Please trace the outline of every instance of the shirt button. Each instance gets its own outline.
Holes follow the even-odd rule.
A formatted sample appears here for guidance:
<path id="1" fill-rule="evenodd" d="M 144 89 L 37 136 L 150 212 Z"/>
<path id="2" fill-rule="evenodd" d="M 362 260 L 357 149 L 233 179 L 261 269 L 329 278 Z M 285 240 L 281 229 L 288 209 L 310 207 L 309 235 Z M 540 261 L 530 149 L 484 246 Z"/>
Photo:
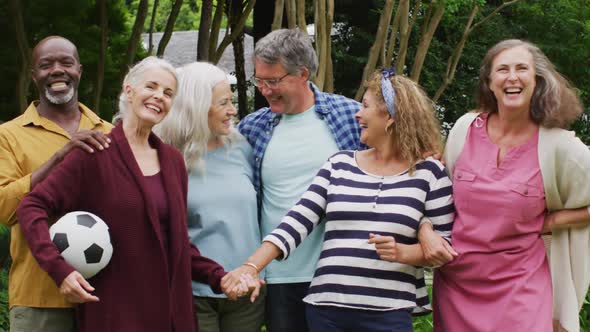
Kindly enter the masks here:
<path id="1" fill-rule="evenodd" d="M 457 178 L 461 179 L 462 175 L 462 173 L 458 173 Z"/>
<path id="2" fill-rule="evenodd" d="M 528 195 L 528 189 L 525 189 L 524 191 L 524 195 Z"/>

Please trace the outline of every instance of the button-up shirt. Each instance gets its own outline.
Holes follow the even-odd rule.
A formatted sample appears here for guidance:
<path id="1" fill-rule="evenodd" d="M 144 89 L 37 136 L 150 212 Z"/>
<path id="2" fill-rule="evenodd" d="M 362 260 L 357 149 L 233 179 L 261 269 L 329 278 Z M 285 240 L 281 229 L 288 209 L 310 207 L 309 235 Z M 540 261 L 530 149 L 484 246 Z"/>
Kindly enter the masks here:
<path id="1" fill-rule="evenodd" d="M 24 113 L 13 120 L 0 125 L 0 223 L 11 226 L 11 239 L 10 248 L 12 263 L 9 279 L 9 299 L 10 307 L 17 306 L 40 307 L 44 308 L 55 307 L 68 307 L 72 306 L 59 292 L 57 285 L 39 265 L 32 255 L 16 219 L 16 210 L 21 200 L 30 190 L 31 174 L 42 165 L 50 159 L 52 155 L 65 145 L 72 138 L 65 130 L 53 122 L 39 115 L 35 103 L 31 103 Z M 93 129 L 106 133 L 111 130 L 112 125 L 101 119 L 89 109 L 83 105 L 79 103 L 81 113 L 79 129 Z"/>
<path id="2" fill-rule="evenodd" d="M 337 145 L 340 150 L 356 150 L 364 147 L 360 142 L 360 128 L 354 116 L 361 106 L 360 102 L 339 95 L 322 92 L 311 82 L 309 85 L 314 94 L 315 102 L 315 111 L 321 119 L 325 121 L 334 137 Z M 245 136 L 252 147 L 254 152 L 254 184 L 258 193 L 261 193 L 262 184 L 261 181 L 261 167 L 264 154 L 272 136 L 274 129 L 281 119 L 281 114 L 273 113 L 270 107 L 265 107 L 245 117 L 238 125 L 238 129 L 243 136 Z"/>

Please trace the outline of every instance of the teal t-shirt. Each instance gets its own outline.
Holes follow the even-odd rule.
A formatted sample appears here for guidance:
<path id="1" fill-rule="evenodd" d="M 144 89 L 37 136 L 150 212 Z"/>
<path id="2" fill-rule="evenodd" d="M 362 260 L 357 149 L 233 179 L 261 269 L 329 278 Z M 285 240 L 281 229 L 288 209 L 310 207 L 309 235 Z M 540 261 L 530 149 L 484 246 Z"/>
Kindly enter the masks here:
<path id="1" fill-rule="evenodd" d="M 261 170 L 262 178 L 261 234 L 265 236 L 277 227 L 288 211 L 294 206 L 311 183 L 313 179 L 322 166 L 330 156 L 339 151 L 333 136 L 325 122 L 320 119 L 315 111 L 315 106 L 302 113 L 293 115 L 282 115 L 279 124 L 275 127 L 270 141 L 263 158 Z M 268 284 L 279 283 L 287 283 L 308 282 L 312 279 L 321 250 L 324 230 L 324 225 L 321 223 L 285 261 L 274 261 L 266 267 L 266 280 Z"/>
<path id="2" fill-rule="evenodd" d="M 224 267 L 225 271 L 230 271 L 242 265 L 253 252 L 259 247 L 261 239 L 258 221 L 256 192 L 252 183 L 252 149 L 244 138 L 228 146 L 223 146 L 215 150 L 208 151 L 204 158 L 206 165 L 204 174 L 195 170 L 189 175 L 188 184 L 188 230 L 190 241 L 197 246 L 202 255 L 212 259 Z M 208 285 L 193 281 L 193 295 L 207 297 L 226 297 L 222 294 L 215 294 Z"/>

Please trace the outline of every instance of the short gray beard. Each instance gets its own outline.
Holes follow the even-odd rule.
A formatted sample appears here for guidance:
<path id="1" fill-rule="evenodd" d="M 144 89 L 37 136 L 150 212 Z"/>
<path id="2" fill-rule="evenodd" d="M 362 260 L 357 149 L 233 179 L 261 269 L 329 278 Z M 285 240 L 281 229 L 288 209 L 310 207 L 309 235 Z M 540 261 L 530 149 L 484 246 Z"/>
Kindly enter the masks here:
<path id="1" fill-rule="evenodd" d="M 70 88 L 67 94 L 60 96 L 55 96 L 50 93 L 48 89 L 45 89 L 45 95 L 46 97 L 52 104 L 59 105 L 65 104 L 71 101 L 74 95 L 74 88 Z"/>

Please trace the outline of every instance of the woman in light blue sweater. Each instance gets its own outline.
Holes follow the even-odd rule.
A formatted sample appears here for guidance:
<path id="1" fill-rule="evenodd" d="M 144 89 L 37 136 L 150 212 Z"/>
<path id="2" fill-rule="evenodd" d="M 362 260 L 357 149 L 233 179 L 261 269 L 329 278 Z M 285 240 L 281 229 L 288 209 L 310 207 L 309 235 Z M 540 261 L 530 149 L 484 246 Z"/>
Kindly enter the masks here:
<path id="1" fill-rule="evenodd" d="M 229 271 L 238 267 L 245 261 L 249 253 L 256 249 L 261 241 L 257 218 L 257 197 L 252 181 L 252 150 L 248 143 L 234 128 L 232 122 L 237 111 L 232 102 L 232 93 L 227 76 L 221 69 L 209 63 L 195 62 L 178 69 L 178 91 L 170 115 L 155 130 L 162 140 L 177 147 L 183 154 L 189 174 L 188 191 L 188 231 L 191 242 L 197 244 L 202 254 L 216 261 Z M 247 298 L 240 298 L 237 302 L 230 301 L 223 295 L 215 294 L 208 285 L 193 282 L 194 301 L 198 313 L 196 318 L 200 332 L 217 331 L 225 332 L 238 331 L 259 331 L 263 321 L 264 297 L 258 298 L 252 305 Z"/>

